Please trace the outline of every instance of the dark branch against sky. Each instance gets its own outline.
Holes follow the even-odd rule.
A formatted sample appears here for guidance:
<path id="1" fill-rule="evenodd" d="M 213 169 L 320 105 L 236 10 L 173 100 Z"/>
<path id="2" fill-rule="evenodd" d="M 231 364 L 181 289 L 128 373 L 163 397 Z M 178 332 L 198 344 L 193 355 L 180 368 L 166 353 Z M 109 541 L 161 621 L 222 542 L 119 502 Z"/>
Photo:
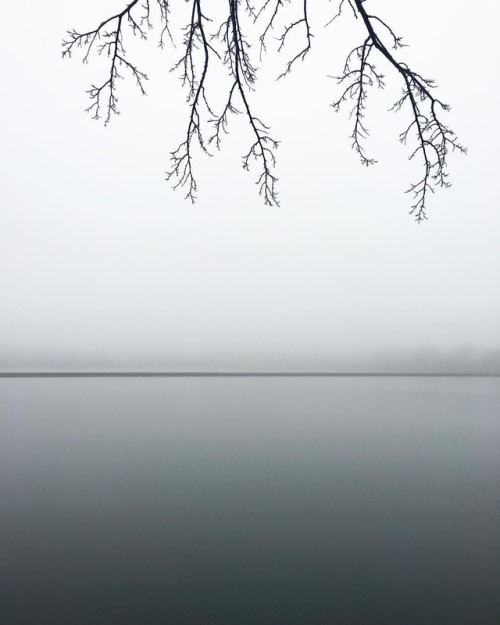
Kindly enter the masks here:
<path id="1" fill-rule="evenodd" d="M 276 78 L 285 78 L 299 61 L 304 61 L 312 47 L 315 34 L 343 19 L 353 18 L 363 25 L 363 39 L 348 54 L 340 74 L 336 76 L 341 90 L 331 105 L 338 111 L 346 102 L 351 102 L 352 146 L 364 165 L 372 165 L 377 161 L 368 155 L 365 144 L 369 134 L 366 119 L 368 94 L 372 88 L 384 89 L 387 79 L 400 82 L 401 94 L 390 110 L 402 113 L 407 119 L 398 139 L 409 148 L 409 159 L 419 159 L 422 175 L 410 183 L 407 192 L 413 197 L 410 212 L 419 222 L 426 218 L 428 198 L 437 188 L 450 186 L 447 171 L 448 154 L 453 151 L 466 152 L 452 131 L 441 119 L 450 107 L 434 94 L 435 81 L 421 75 L 400 58 L 405 46 L 386 19 L 369 11 L 370 2 L 365 0 L 342 0 L 325 4 L 325 21 L 320 24 L 311 24 L 309 0 L 227 0 L 224 19 L 209 16 L 210 6 L 205 0 L 188 0 L 189 18 L 183 32 L 181 56 L 173 65 L 187 91 L 188 117 L 184 139 L 171 153 L 171 163 L 166 175 L 175 188 L 183 187 L 191 202 L 197 197 L 194 151 L 195 143 L 208 155 L 212 147 L 219 149 L 231 115 L 245 115 L 251 131 L 251 143 L 242 157 L 244 170 L 256 170 L 256 184 L 264 203 L 271 206 L 279 203 L 275 165 L 275 153 L 279 143 L 252 104 L 252 93 L 257 87 L 257 62 L 263 62 L 273 40 L 275 51 L 284 55 L 284 68 Z M 96 119 L 103 118 L 106 125 L 118 112 L 118 81 L 128 75 L 143 94 L 148 76 L 127 53 L 126 39 L 133 36 L 145 39 L 156 27 L 160 47 L 176 39 L 171 27 L 171 0 L 132 0 L 120 11 L 104 19 L 85 33 L 70 29 L 63 44 L 63 57 L 68 57 L 80 47 L 85 63 L 95 54 L 107 57 L 108 70 L 102 81 L 92 85 L 88 91 L 91 103 L 87 110 Z M 230 78 L 224 104 L 217 112 L 211 102 L 209 73 L 215 64 L 222 64 Z M 390 77 L 385 77 L 378 65 L 387 68 Z"/>

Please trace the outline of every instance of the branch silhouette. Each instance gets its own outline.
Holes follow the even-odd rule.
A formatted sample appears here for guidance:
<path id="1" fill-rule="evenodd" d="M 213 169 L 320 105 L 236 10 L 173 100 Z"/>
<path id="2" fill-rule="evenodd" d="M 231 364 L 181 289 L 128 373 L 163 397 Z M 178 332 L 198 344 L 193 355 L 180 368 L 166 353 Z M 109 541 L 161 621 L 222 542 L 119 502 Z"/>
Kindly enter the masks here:
<path id="1" fill-rule="evenodd" d="M 286 55 L 284 67 L 277 80 L 287 77 L 299 61 L 304 61 L 312 48 L 314 36 L 309 10 L 311 0 L 226 0 L 226 15 L 218 26 L 213 26 L 208 0 L 186 0 L 189 10 L 189 20 L 182 33 L 182 55 L 173 65 L 172 70 L 179 73 L 183 87 L 187 90 L 188 118 L 183 141 L 171 153 L 171 164 L 166 176 L 176 188 L 186 189 L 186 198 L 194 202 L 197 196 L 195 169 L 195 145 L 209 155 L 211 146 L 219 150 L 231 115 L 243 115 L 247 121 L 252 139 L 241 160 L 245 170 L 257 169 L 256 185 L 265 205 L 279 205 L 275 170 L 278 141 L 272 137 L 270 129 L 254 111 L 251 99 L 257 83 L 257 71 L 252 54 L 250 33 L 261 27 L 257 36 L 258 60 L 262 61 L 270 42 L 274 40 L 277 52 Z M 342 90 L 332 106 L 337 112 L 348 102 L 352 103 L 350 112 L 353 125 L 351 136 L 352 147 L 364 165 L 371 166 L 377 161 L 368 154 L 365 146 L 369 133 L 366 122 L 368 94 L 372 88 L 384 89 L 387 80 L 376 64 L 383 62 L 401 84 L 402 94 L 390 109 L 396 112 L 407 112 L 409 119 L 399 136 L 400 142 L 410 146 L 409 159 L 420 159 L 422 175 L 411 183 L 407 191 L 413 198 L 410 211 L 418 222 L 426 219 L 428 198 L 438 187 L 450 187 L 447 170 L 449 152 L 466 152 L 454 133 L 442 120 L 442 114 L 450 111 L 450 106 L 434 95 L 436 85 L 433 79 L 425 78 L 396 56 L 405 47 L 401 39 L 383 18 L 366 10 L 367 0 L 338 0 L 335 14 L 326 22 L 327 27 L 342 17 L 345 9 L 362 24 L 365 33 L 362 41 L 349 52 L 337 80 Z M 69 57 L 79 49 L 86 64 L 93 54 L 107 58 L 107 70 L 103 81 L 91 85 L 87 92 L 91 102 L 87 110 L 94 119 L 104 119 L 105 126 L 118 113 L 118 81 L 129 75 L 143 95 L 148 77 L 129 56 L 124 42 L 129 36 L 146 40 L 151 30 L 158 29 L 158 45 L 162 48 L 169 42 L 174 45 L 171 18 L 171 0 L 132 0 L 120 11 L 101 21 L 95 28 L 85 32 L 69 30 L 63 44 L 63 57 Z M 219 63 L 225 68 L 230 77 L 224 102 L 218 114 L 209 102 L 209 76 L 213 65 Z M 290 41 L 296 46 L 299 46 L 289 54 Z"/>
<path id="2" fill-rule="evenodd" d="M 368 34 L 364 42 L 349 53 L 342 73 L 337 79 L 340 84 L 347 84 L 339 99 L 332 103 L 333 108 L 338 111 L 341 105 L 347 100 L 354 100 L 354 105 L 350 113 L 354 119 L 354 128 L 351 136 L 353 149 L 357 152 L 363 164 L 370 165 L 377 162 L 365 154 L 364 141 L 369 134 L 364 122 L 367 93 L 371 87 L 385 88 L 384 77 L 376 68 L 372 60 L 373 54 L 377 53 L 388 62 L 391 68 L 399 77 L 402 83 L 402 96 L 392 105 L 391 110 L 398 112 L 406 106 L 410 109 L 411 120 L 399 136 L 400 142 L 406 145 L 413 134 L 417 144 L 410 153 L 410 160 L 418 157 L 422 160 L 423 174 L 417 181 L 411 183 L 407 191 L 413 195 L 413 203 L 410 211 L 419 223 L 427 217 L 426 211 L 428 194 L 434 192 L 437 187 L 449 187 L 447 168 L 447 157 L 450 151 L 466 152 L 453 131 L 441 121 L 439 112 L 449 112 L 450 106 L 432 94 L 432 90 L 436 87 L 435 81 L 424 77 L 412 69 L 405 63 L 397 60 L 391 50 L 396 51 L 404 47 L 401 37 L 397 36 L 391 27 L 378 16 L 367 13 L 364 6 L 366 0 L 349 0 L 350 6 L 362 20 Z M 385 43 L 379 30 L 383 31 L 390 40 L 389 46 Z M 343 2 L 341 2 L 339 12 L 336 17 L 341 14 Z"/>

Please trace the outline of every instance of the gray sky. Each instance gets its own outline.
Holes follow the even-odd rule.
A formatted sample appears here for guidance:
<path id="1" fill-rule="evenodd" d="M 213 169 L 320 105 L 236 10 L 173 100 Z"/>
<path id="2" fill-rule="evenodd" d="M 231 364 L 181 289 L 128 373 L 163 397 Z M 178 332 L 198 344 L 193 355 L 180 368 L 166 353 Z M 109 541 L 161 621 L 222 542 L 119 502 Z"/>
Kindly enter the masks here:
<path id="1" fill-rule="evenodd" d="M 412 46 L 400 53 L 424 75 L 437 78 L 440 96 L 454 107 L 446 119 L 469 150 L 468 157 L 450 157 L 451 189 L 437 192 L 429 201 L 428 221 L 418 226 L 408 214 L 411 199 L 403 192 L 419 170 L 396 139 L 409 117 L 386 112 L 400 89 L 395 77 L 380 63 L 390 88 L 370 98 L 367 121 L 372 133 L 368 148 L 380 163 L 364 169 L 350 147 L 348 109 L 336 115 L 329 106 L 340 88 L 327 75 L 340 73 L 346 53 L 361 40 L 349 13 L 325 31 L 320 13 L 314 17 L 314 50 L 286 81 L 273 82 L 287 58 L 269 54 L 253 103 L 281 143 L 277 158 L 281 207 L 264 207 L 253 185 L 257 172 L 243 172 L 240 157 L 248 149 L 249 135 L 244 119 L 233 119 L 223 150 L 212 158 L 197 157 L 199 200 L 193 207 L 163 179 L 170 153 L 183 138 L 188 112 L 178 78 L 167 72 L 181 50 L 157 50 L 155 34 L 136 51 L 150 78 L 145 99 L 124 83 L 119 104 L 122 114 L 105 129 L 82 111 L 88 105 L 85 90 L 103 74 L 100 63 L 83 65 L 78 56 L 62 62 L 60 43 L 66 29 L 91 27 L 122 3 L 90 1 L 78 4 L 54 0 L 49 5 L 27 0 L 6 5 L 0 30 L 4 93 L 0 106 L 2 149 L 2 206 L 0 212 L 0 368 L 130 366 L 177 369 L 362 368 L 378 359 L 445 353 L 457 361 L 500 350 L 500 266 L 497 147 L 500 143 L 500 126 L 495 107 L 498 101 L 496 31 L 500 10 L 492 0 L 475 4 L 422 0 L 417 7 L 392 0 L 372 4 Z"/>

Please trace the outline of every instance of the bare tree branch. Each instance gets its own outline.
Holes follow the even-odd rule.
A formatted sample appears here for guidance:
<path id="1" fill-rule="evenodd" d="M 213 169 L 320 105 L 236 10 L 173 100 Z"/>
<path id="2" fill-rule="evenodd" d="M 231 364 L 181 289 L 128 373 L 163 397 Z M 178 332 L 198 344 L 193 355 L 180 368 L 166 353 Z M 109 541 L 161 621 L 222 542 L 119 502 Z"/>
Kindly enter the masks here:
<path id="1" fill-rule="evenodd" d="M 205 95 L 205 87 L 209 64 L 210 53 L 213 49 L 209 44 L 205 28 L 206 17 L 202 14 L 201 0 L 192 0 L 191 22 L 185 27 L 184 42 L 184 54 L 174 67 L 174 70 L 180 68 L 182 83 L 188 87 L 188 102 L 190 106 L 190 114 L 185 139 L 171 154 L 172 165 L 166 176 L 167 180 L 175 180 L 174 188 L 187 186 L 186 198 L 194 202 L 196 198 L 197 184 L 193 172 L 193 143 L 195 138 L 203 151 L 208 154 L 202 130 L 202 118 L 201 107 L 205 106 L 209 113 L 213 115 Z M 202 51 L 202 58 L 201 65 L 198 69 L 196 52 L 199 47 Z"/>
<path id="2" fill-rule="evenodd" d="M 338 100 L 333 103 L 334 110 L 338 110 L 341 104 L 348 99 L 355 100 L 351 115 L 355 121 L 352 137 L 353 147 L 365 165 L 373 164 L 376 160 L 366 157 L 362 143 L 369 133 L 363 123 L 366 105 L 367 89 L 372 86 L 384 87 L 383 75 L 378 72 L 369 58 L 373 51 L 377 52 L 386 60 L 402 81 L 402 95 L 394 104 L 391 110 L 399 111 L 406 106 L 410 109 L 411 120 L 398 139 L 405 145 L 414 136 L 417 143 L 409 156 L 410 160 L 419 157 L 423 167 L 423 175 L 406 190 L 414 196 L 410 212 L 420 222 L 427 218 L 426 210 L 429 193 L 433 193 L 437 187 L 449 187 L 447 168 L 447 157 L 450 151 L 466 152 L 465 148 L 460 144 L 453 131 L 440 120 L 440 112 L 451 110 L 449 106 L 433 95 L 432 91 L 435 87 L 434 80 L 424 78 L 405 63 L 397 60 L 391 50 L 398 50 L 403 46 L 401 37 L 397 36 L 389 25 L 378 16 L 368 14 L 364 7 L 365 0 L 353 0 L 358 16 L 362 19 L 368 35 L 363 44 L 353 49 L 347 58 L 342 75 L 338 79 L 339 83 L 348 83 Z M 376 29 L 377 24 L 390 36 L 391 47 L 384 43 L 381 35 Z M 357 66 L 353 69 L 352 58 L 356 58 Z"/>
<path id="3" fill-rule="evenodd" d="M 307 0 L 301 0 L 302 4 L 302 17 L 290 23 L 285 29 L 279 39 L 280 43 L 278 50 L 281 51 L 285 44 L 287 37 L 294 29 L 303 25 L 305 32 L 305 41 L 301 50 L 287 62 L 286 68 L 278 77 L 278 79 L 283 78 L 289 74 L 297 60 L 304 60 L 311 48 L 313 36 L 311 32 L 310 23 L 308 15 L 308 5 Z"/>
<path id="4" fill-rule="evenodd" d="M 194 171 L 194 157 L 196 145 L 208 155 L 210 144 L 219 149 L 231 115 L 245 115 L 253 138 L 242 165 L 247 171 L 255 163 L 259 168 L 256 184 L 265 204 L 278 205 L 277 180 L 274 172 L 277 141 L 271 136 L 269 127 L 253 111 L 250 100 L 257 81 L 257 71 L 251 57 L 251 45 L 248 34 L 256 24 L 261 34 L 257 38 L 261 62 L 273 32 L 282 31 L 275 38 L 277 53 L 284 53 L 291 41 L 299 37 L 300 49 L 289 57 L 278 79 L 287 77 L 299 60 L 303 61 L 311 50 L 313 35 L 308 0 L 227 0 L 227 16 L 215 30 L 211 27 L 212 21 L 204 12 L 210 4 L 204 0 L 185 0 L 190 10 L 189 22 L 183 31 L 182 54 L 172 69 L 180 73 L 181 82 L 187 90 L 188 120 L 183 140 L 171 154 L 171 166 L 165 177 L 174 183 L 174 188 L 186 187 L 186 198 L 196 200 L 197 187 Z M 365 5 L 370 0 L 336 0 L 336 12 L 326 25 L 336 22 L 347 8 L 364 27 L 364 38 L 347 56 L 341 75 L 336 77 L 343 90 L 331 106 L 337 111 L 350 100 L 352 104 L 350 114 L 353 124 L 351 136 L 352 146 L 363 164 L 370 165 L 377 161 L 366 153 L 365 144 L 369 134 L 366 122 L 368 94 L 372 88 L 384 89 L 387 80 L 377 67 L 379 60 L 386 64 L 401 82 L 402 96 L 392 105 L 392 111 L 409 111 L 410 120 L 398 138 L 404 144 L 413 143 L 409 159 L 420 159 L 423 174 L 407 190 L 414 196 L 410 212 L 420 222 L 426 218 L 428 196 L 439 187 L 448 187 L 447 160 L 451 151 L 466 152 L 452 130 L 441 121 L 442 113 L 449 111 L 449 106 L 434 95 L 435 81 L 423 77 L 395 56 L 405 45 L 385 19 L 366 11 Z M 100 22 L 96 28 L 83 32 L 69 30 L 63 44 L 63 57 L 70 57 L 76 49 L 81 49 L 85 64 L 93 54 L 107 58 L 108 66 L 105 79 L 90 86 L 88 92 L 91 102 L 87 110 L 96 119 L 103 117 L 106 125 L 118 110 L 118 80 L 130 76 L 144 95 L 147 76 L 126 53 L 125 41 L 129 34 L 145 40 L 155 24 L 160 25 L 159 46 L 163 48 L 167 40 L 174 44 L 170 18 L 171 0 L 131 0 L 123 9 Z M 208 76 L 212 62 L 222 63 L 231 77 L 220 113 L 215 114 L 208 98 Z"/>
<path id="5" fill-rule="evenodd" d="M 275 165 L 275 158 L 274 151 L 278 146 L 278 142 L 269 135 L 269 127 L 265 124 L 253 113 L 248 100 L 248 92 L 251 91 L 256 80 L 256 71 L 249 56 L 249 45 L 243 34 L 240 22 L 239 0 L 229 0 L 229 15 L 226 21 L 222 24 L 217 33 L 218 38 L 224 42 L 225 50 L 223 61 L 230 71 L 233 81 L 229 91 L 227 100 L 221 115 L 212 120 L 215 126 L 215 132 L 211 139 L 219 148 L 221 140 L 221 133 L 227 132 L 228 113 L 237 114 L 241 112 L 233 103 L 233 99 L 237 93 L 242 103 L 243 111 L 249 122 L 254 139 L 248 151 L 243 157 L 243 168 L 248 171 L 253 160 L 260 163 L 261 170 L 256 183 L 266 205 L 278 205 L 277 178 L 272 172 Z"/>
<path id="6" fill-rule="evenodd" d="M 84 32 L 73 30 L 67 31 L 67 37 L 63 42 L 63 58 L 72 56 L 75 49 L 82 49 L 83 55 L 83 62 L 87 63 L 91 54 L 95 49 L 96 54 L 106 56 L 109 60 L 109 66 L 106 79 L 99 84 L 92 84 L 88 92 L 92 104 L 86 109 L 95 120 L 100 119 L 104 108 L 105 126 L 109 123 L 111 116 L 119 114 L 117 91 L 117 81 L 124 78 L 123 71 L 128 72 L 134 79 L 141 93 L 145 95 L 144 83 L 149 77 L 128 59 L 124 45 L 125 32 L 124 27 L 128 25 L 131 29 L 134 36 L 138 36 L 143 39 L 147 39 L 147 31 L 152 28 L 150 0 L 145 0 L 144 4 L 140 4 L 139 0 L 132 0 L 122 11 L 105 19 L 94 29 Z M 160 8 L 160 18 L 164 26 L 160 40 L 162 45 L 164 31 L 168 30 L 169 0 L 156 0 Z M 137 15 L 140 8 L 144 9 L 142 15 Z"/>

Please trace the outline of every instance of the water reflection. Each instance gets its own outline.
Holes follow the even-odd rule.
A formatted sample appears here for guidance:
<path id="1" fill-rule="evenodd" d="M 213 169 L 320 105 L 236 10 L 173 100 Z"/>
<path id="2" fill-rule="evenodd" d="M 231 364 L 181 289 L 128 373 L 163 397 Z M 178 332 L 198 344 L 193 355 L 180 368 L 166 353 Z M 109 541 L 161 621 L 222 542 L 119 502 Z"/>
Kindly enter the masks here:
<path id="1" fill-rule="evenodd" d="M 493 379 L 171 379 L 129 379 L 1 380 L 2 560 L 3 622 L 15 624 L 79 624 L 272 625 L 359 625 L 376 623 L 497 625 L 500 611 L 495 582 L 499 572 L 498 510 L 500 419 L 500 383 Z"/>

